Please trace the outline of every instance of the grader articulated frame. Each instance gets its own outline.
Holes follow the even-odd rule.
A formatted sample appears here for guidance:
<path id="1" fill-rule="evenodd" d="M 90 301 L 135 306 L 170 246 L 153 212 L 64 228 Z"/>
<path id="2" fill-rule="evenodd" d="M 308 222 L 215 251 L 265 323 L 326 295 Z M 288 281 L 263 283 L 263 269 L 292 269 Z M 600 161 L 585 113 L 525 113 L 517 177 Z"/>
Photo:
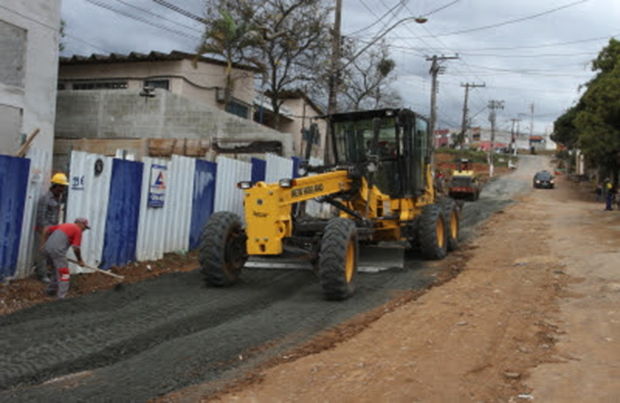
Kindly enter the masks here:
<path id="1" fill-rule="evenodd" d="M 312 263 L 318 274 L 325 298 L 333 300 L 344 300 L 354 294 L 360 245 L 391 241 L 404 241 L 430 259 L 441 259 L 458 247 L 460 212 L 455 202 L 448 198 L 437 199 L 433 186 L 431 161 L 432 145 L 427 120 L 407 109 L 382 109 L 369 111 L 335 114 L 328 117 L 335 164 L 317 167 L 302 163 L 301 170 L 315 175 L 282 179 L 274 184 L 241 182 L 237 185 L 244 190 L 245 226 L 237 215 L 229 212 L 214 213 L 203 230 L 200 261 L 205 282 L 212 286 L 230 286 L 237 281 L 248 256 L 278 257 L 295 255 Z M 303 203 L 313 199 L 334 206 L 339 215 L 329 219 L 310 218 L 303 213 Z M 310 133 L 318 135 L 314 126 Z"/>

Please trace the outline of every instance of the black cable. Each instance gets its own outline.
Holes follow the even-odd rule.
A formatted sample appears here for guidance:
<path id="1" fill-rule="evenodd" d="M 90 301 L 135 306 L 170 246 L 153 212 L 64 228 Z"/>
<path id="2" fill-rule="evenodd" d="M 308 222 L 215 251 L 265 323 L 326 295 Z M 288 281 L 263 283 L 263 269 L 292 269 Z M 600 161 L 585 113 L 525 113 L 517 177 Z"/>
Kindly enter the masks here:
<path id="1" fill-rule="evenodd" d="M 129 3 L 123 0 L 115 0 L 129 7 L 153 16 L 164 20 L 193 31 L 197 32 L 202 35 L 203 31 L 193 27 L 183 24 L 179 22 L 153 12 L 149 10 Z"/>
<path id="2" fill-rule="evenodd" d="M 5 6 L 1 5 L 0 4 L 0 8 L 4 9 L 21 17 L 32 22 L 49 29 L 57 33 L 60 33 L 60 29 L 52 26 L 40 21 L 19 12 Z M 94 48 L 104 51 L 106 53 L 111 53 L 105 49 L 79 38 L 65 32 L 66 37 L 70 38 Z"/>
<path id="3" fill-rule="evenodd" d="M 200 40 L 203 38 L 191 34 L 164 26 L 160 24 L 155 23 L 145 18 L 140 17 L 119 9 L 111 6 L 108 4 L 104 3 L 94 0 L 85 0 L 86 2 L 115 13 L 126 17 L 146 24 L 159 29 L 181 36 L 191 39 Z"/>
<path id="4" fill-rule="evenodd" d="M 208 22 L 205 19 L 191 12 L 177 6 L 164 0 L 152 0 L 156 3 L 162 6 L 186 17 L 205 24 Z"/>

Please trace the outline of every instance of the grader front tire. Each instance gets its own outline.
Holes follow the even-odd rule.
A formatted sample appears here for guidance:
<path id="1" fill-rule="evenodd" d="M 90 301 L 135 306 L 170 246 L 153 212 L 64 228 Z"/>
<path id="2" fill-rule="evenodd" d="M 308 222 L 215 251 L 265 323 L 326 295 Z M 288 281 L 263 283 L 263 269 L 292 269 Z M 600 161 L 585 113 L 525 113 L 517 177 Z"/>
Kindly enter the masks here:
<path id="1" fill-rule="evenodd" d="M 236 282 L 247 259 L 246 248 L 246 239 L 241 220 L 236 214 L 228 212 L 217 212 L 211 216 L 203 231 L 202 236 L 199 259 L 201 266 L 201 272 L 207 285 L 218 287 L 232 286 Z"/>
<path id="2" fill-rule="evenodd" d="M 453 199 L 448 198 L 442 202 L 444 221 L 446 225 L 447 239 L 447 249 L 449 252 L 458 249 L 459 243 L 458 239 L 460 232 L 460 216 L 459 209 L 456 203 Z"/>
<path id="3" fill-rule="evenodd" d="M 445 218 L 441 204 L 431 204 L 424 207 L 420 218 L 419 231 L 419 238 L 422 254 L 425 258 L 433 260 L 442 260 L 447 254 L 447 246 L 448 242 L 447 235 Z"/>
<path id="4" fill-rule="evenodd" d="M 355 223 L 351 220 L 343 218 L 335 218 L 330 220 L 325 229 L 322 239 L 319 257 L 319 277 L 325 298 L 329 300 L 343 300 L 352 296 L 355 290 L 355 282 L 357 274 L 358 254 L 358 239 Z"/>

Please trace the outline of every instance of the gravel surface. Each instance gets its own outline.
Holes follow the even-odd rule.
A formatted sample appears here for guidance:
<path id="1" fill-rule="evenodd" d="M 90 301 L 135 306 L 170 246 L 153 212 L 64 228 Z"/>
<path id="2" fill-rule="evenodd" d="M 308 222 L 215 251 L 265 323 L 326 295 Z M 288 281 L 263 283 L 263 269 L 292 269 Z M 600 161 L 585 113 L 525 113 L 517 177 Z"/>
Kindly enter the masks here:
<path id="1" fill-rule="evenodd" d="M 240 285 L 225 289 L 206 288 L 198 271 L 169 274 L 137 284 L 125 285 L 118 289 L 45 304 L 0 317 L 0 381 L 0 401 L 145 401 L 191 385 L 219 379 L 253 367 L 283 351 L 308 340 L 319 332 L 385 303 L 400 290 L 424 290 L 433 283 L 438 271 L 409 256 L 404 270 L 359 274 L 356 296 L 344 302 L 324 302 L 319 283 L 313 273 L 305 271 L 267 270 L 245 270 Z M 463 238 L 472 238 L 474 227 L 511 202 L 512 196 L 522 191 L 527 182 L 512 180 L 512 174 L 492 181 L 485 187 L 478 202 L 465 204 L 462 228 Z M 532 164 L 539 160 L 522 158 L 521 164 Z"/>

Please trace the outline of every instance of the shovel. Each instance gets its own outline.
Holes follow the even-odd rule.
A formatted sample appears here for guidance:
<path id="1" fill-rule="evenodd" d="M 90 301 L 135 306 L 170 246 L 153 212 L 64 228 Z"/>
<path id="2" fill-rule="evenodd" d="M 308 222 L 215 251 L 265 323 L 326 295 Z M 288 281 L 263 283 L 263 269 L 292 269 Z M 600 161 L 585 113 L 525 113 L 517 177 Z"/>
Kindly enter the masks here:
<path id="1" fill-rule="evenodd" d="M 122 280 L 124 279 L 124 276 L 115 274 L 109 271 L 102 270 L 85 264 L 83 267 L 84 267 L 91 270 L 102 273 L 115 278 Z M 76 260 L 70 259 L 68 259 L 68 261 L 75 264 L 79 264 Z"/>

